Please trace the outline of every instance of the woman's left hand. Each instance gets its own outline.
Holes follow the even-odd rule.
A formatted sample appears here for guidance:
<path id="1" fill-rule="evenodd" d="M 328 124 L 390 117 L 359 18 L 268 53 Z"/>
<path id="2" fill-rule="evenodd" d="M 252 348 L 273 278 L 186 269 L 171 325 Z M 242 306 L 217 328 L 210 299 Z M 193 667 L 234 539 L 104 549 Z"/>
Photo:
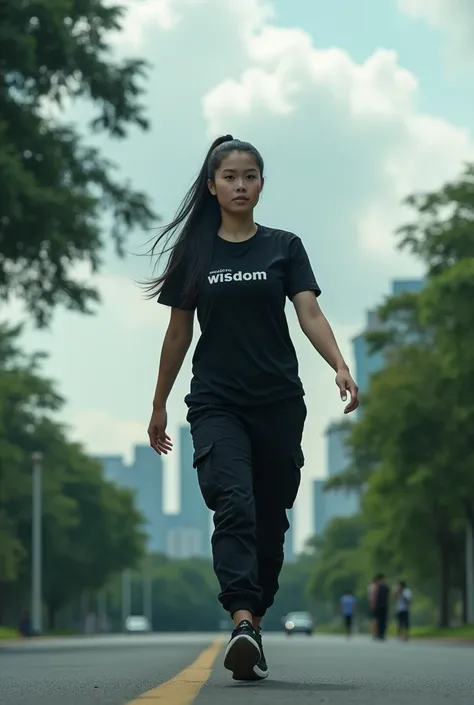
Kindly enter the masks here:
<path id="1" fill-rule="evenodd" d="M 339 388 L 342 401 L 347 401 L 347 392 L 349 392 L 351 399 L 345 408 L 343 413 L 347 414 L 356 410 L 359 405 L 358 392 L 358 388 L 348 369 L 343 369 L 338 371 L 335 379 L 336 383 Z"/>

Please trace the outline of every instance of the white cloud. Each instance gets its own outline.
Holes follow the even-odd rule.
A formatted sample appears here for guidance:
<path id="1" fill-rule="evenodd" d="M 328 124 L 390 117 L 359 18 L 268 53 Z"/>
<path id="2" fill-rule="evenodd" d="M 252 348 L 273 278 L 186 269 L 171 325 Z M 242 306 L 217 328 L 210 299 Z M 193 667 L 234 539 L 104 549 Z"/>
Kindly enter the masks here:
<path id="1" fill-rule="evenodd" d="M 127 8 L 126 20 L 123 24 L 123 30 L 113 36 L 113 43 L 119 46 L 136 49 L 139 48 L 145 34 L 150 33 L 157 29 L 170 30 L 176 27 L 180 20 L 180 16 L 177 10 L 176 4 L 171 0 L 126 0 L 120 4 Z M 182 0 L 183 3 L 188 0 Z"/>
<path id="2" fill-rule="evenodd" d="M 462 60 L 468 57 L 474 59 L 474 3 L 470 0 L 399 0 L 399 6 L 402 11 L 413 18 L 426 20 L 434 29 L 446 33 L 448 39 L 450 53 L 456 60 Z"/>
<path id="3" fill-rule="evenodd" d="M 146 58 L 154 65 L 147 84 L 152 131 L 148 135 L 134 134 L 127 143 L 102 144 L 137 186 L 151 192 L 160 213 L 167 219 L 175 208 L 197 170 L 210 141 L 219 132 L 231 132 L 256 144 L 266 160 L 267 182 L 257 220 L 295 231 L 303 237 L 324 292 L 321 301 L 346 355 L 350 358 L 350 338 L 363 324 L 363 312 L 389 291 L 389 278 L 414 275 L 420 268 L 405 256 L 397 255 L 392 230 L 405 216 L 399 201 L 413 189 L 435 188 L 458 172 L 463 161 L 474 153 L 471 135 L 439 117 L 419 112 L 419 87 L 416 77 L 400 65 L 395 51 L 378 51 L 359 64 L 342 48 L 318 49 L 310 35 L 301 28 L 274 27 L 272 5 L 258 0 L 129 0 L 130 11 L 117 50 Z M 149 273 L 147 260 L 129 257 L 124 264 L 110 258 L 107 270 L 97 279 L 105 299 L 94 319 L 58 313 L 51 336 L 40 334 L 30 337 L 30 343 L 53 351 L 48 372 L 58 378 L 68 401 L 67 418 L 91 449 L 112 452 L 125 450 L 133 441 L 141 442 L 146 431 L 160 348 L 169 312 L 152 302 L 145 302 L 135 282 Z M 310 477 L 323 473 L 325 453 L 323 430 L 329 421 L 343 413 L 333 374 L 307 342 L 290 315 L 309 412 L 305 436 L 306 478 L 300 501 L 307 527 Z M 184 396 L 188 388 L 191 364 L 188 357 L 168 406 L 172 434 L 185 415 Z"/>
<path id="4" fill-rule="evenodd" d="M 263 25 L 246 40 L 248 62 L 239 75 L 216 86 L 203 97 L 203 110 L 207 119 L 209 136 L 225 131 L 252 134 L 254 140 L 273 151 L 277 149 L 282 163 L 290 162 L 293 178 L 308 171 L 309 160 L 318 158 L 318 151 L 333 162 L 329 167 L 340 175 L 352 173 L 353 181 L 341 197 L 352 217 L 352 224 L 358 235 L 357 248 L 370 258 L 394 260 L 393 231 L 402 216 L 401 200 L 414 189 L 439 187 L 446 179 L 457 174 L 463 160 L 474 153 L 474 147 L 469 134 L 436 116 L 420 113 L 417 108 L 418 84 L 415 76 L 399 65 L 395 51 L 379 50 L 359 65 L 342 49 L 317 50 L 309 35 L 302 30 L 280 28 Z M 300 183 L 298 204 L 303 208 L 306 224 L 314 202 L 309 193 L 312 185 Z M 325 183 L 319 183 L 320 195 L 317 200 L 329 202 L 334 199 L 335 183 L 330 179 Z M 320 175 L 325 168 L 320 162 L 314 168 Z M 329 141 L 331 152 L 326 150 L 322 140 Z M 355 192 L 359 197 L 352 202 Z"/>

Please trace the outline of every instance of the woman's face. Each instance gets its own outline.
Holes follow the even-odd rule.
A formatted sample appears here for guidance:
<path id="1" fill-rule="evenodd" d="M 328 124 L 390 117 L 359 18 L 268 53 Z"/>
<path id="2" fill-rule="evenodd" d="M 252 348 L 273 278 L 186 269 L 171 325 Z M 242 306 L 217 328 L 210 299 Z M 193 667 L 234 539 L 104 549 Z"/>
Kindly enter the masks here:
<path id="1" fill-rule="evenodd" d="M 232 214 L 247 213 L 253 210 L 258 203 L 263 186 L 263 181 L 256 160 L 251 153 L 238 151 L 234 151 L 224 158 L 216 172 L 214 181 L 209 180 L 208 185 L 210 192 L 217 197 L 221 209 Z"/>

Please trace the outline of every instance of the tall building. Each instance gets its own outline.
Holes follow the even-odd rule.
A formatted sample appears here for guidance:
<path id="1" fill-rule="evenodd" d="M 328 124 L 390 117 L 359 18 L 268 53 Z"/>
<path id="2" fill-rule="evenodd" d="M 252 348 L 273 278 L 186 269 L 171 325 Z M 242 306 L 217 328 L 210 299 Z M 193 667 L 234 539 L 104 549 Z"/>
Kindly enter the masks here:
<path id="1" fill-rule="evenodd" d="M 110 481 L 120 486 L 125 486 L 125 481 L 126 467 L 122 456 L 114 455 L 106 456 L 104 455 L 97 458 L 102 464 L 105 478 Z"/>
<path id="2" fill-rule="evenodd" d="M 179 428 L 179 467 L 180 503 L 179 526 L 182 536 L 187 536 L 187 545 L 191 545 L 189 536 L 193 536 L 192 543 L 195 551 L 193 555 L 207 557 L 211 555 L 210 535 L 211 531 L 211 512 L 206 506 L 200 490 L 196 470 L 193 466 L 193 446 L 191 434 L 188 425 Z"/>
<path id="3" fill-rule="evenodd" d="M 171 557 L 177 559 L 185 559 L 202 555 L 202 549 L 201 544 L 202 540 L 201 533 L 197 528 L 183 526 L 181 519 L 181 513 L 166 515 L 166 554 Z"/>
<path id="4" fill-rule="evenodd" d="M 323 532 L 327 523 L 326 512 L 326 494 L 323 490 L 325 480 L 321 479 L 315 479 L 313 482 L 313 534 L 317 536 L 321 535 Z"/>
<path id="5" fill-rule="evenodd" d="M 361 393 L 365 393 L 368 389 L 370 382 L 370 377 L 382 368 L 384 363 L 383 355 L 380 353 L 370 353 L 369 347 L 365 339 L 365 334 L 372 331 L 381 330 L 382 324 L 377 315 L 377 310 L 369 310 L 367 314 L 365 330 L 358 335 L 354 337 L 352 342 L 355 362 L 355 377 Z M 394 280 L 391 284 L 391 296 L 397 296 L 403 293 L 418 293 L 424 286 L 424 279 L 410 279 L 408 280 Z"/>
<path id="6" fill-rule="evenodd" d="M 354 515 L 359 509 L 359 496 L 357 492 L 343 489 L 323 491 L 324 480 L 315 480 L 313 485 L 314 511 L 314 532 L 317 536 L 325 530 L 327 523 L 336 517 L 346 517 Z M 329 478 L 342 473 L 347 467 L 349 460 L 344 440 L 344 435 L 341 431 L 338 424 L 332 423 L 326 428 L 326 450 L 327 454 L 326 461 L 327 474 Z"/>
<path id="7" fill-rule="evenodd" d="M 336 517 L 352 515 L 358 511 L 359 505 L 359 497 L 358 493 L 347 491 L 323 491 L 324 480 L 315 480 L 313 492 L 314 510 L 314 533 L 317 535 L 323 532 L 327 523 Z M 369 346 L 365 338 L 366 332 L 380 330 L 382 324 L 378 318 L 376 309 L 367 311 L 365 330 L 353 338 L 353 351 L 355 363 L 354 375 L 361 394 L 366 393 L 369 387 L 371 376 L 382 368 L 384 363 L 383 355 L 379 353 L 370 353 Z M 331 477 L 344 471 L 348 464 L 347 452 L 344 440 L 344 435 L 339 428 L 338 424 L 332 423 L 326 429 L 327 457 L 327 475 Z M 396 296 L 403 293 L 418 293 L 423 287 L 424 283 L 422 279 L 394 280 L 391 285 L 391 295 Z M 360 406 L 356 413 L 360 416 Z"/>
<path id="8" fill-rule="evenodd" d="M 134 449 L 133 462 L 129 467 L 119 455 L 99 456 L 106 477 L 120 486 L 133 490 L 137 507 L 145 518 L 145 529 L 148 535 L 148 550 L 158 553 L 163 553 L 175 558 L 187 558 L 195 556 L 211 557 L 211 515 L 202 498 L 198 483 L 196 471 L 193 467 L 193 447 L 190 432 L 187 426 L 181 426 L 179 433 L 179 479 L 180 513 L 168 515 L 164 513 L 164 500 L 163 467 L 162 459 L 149 445 L 136 445 Z"/>
<path id="9" fill-rule="evenodd" d="M 149 543 L 149 550 L 158 553 L 164 553 L 166 549 L 163 468 L 162 458 L 148 445 L 136 445 L 134 449 L 134 459 L 133 464 L 129 471 L 131 475 L 130 483 L 135 490 L 138 508 L 147 519 L 147 531 L 150 538 Z"/>
<path id="10" fill-rule="evenodd" d="M 143 515 L 145 520 L 145 530 L 148 535 L 148 550 L 155 552 L 164 553 L 166 546 L 165 515 L 163 509 L 163 466 L 161 457 L 156 454 L 151 447 L 137 444 L 134 448 L 134 458 L 131 466 L 127 466 L 121 456 L 111 455 L 98 456 L 98 460 L 102 463 L 105 477 L 119 485 L 131 489 L 135 496 L 136 506 Z"/>
<path id="11" fill-rule="evenodd" d="M 358 385 L 360 394 L 364 394 L 368 389 L 371 375 L 381 369 L 383 365 L 383 357 L 381 353 L 370 354 L 369 345 L 365 338 L 366 333 L 380 329 L 380 323 L 376 311 L 368 311 L 366 315 L 366 327 L 362 332 L 353 338 L 352 342 L 355 365 L 354 375 Z M 360 414 L 360 406 L 356 413 Z"/>

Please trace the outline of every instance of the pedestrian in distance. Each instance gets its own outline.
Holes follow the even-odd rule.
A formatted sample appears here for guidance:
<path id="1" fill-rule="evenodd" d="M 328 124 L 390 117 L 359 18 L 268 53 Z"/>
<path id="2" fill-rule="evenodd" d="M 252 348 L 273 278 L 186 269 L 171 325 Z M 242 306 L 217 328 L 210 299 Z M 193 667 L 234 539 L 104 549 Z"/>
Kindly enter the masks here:
<path id="1" fill-rule="evenodd" d="M 342 613 L 346 635 L 349 639 L 351 637 L 355 619 L 357 615 L 357 599 L 351 590 L 346 590 L 340 600 Z"/>
<path id="2" fill-rule="evenodd" d="M 377 582 L 378 576 L 374 576 L 373 580 L 371 582 L 368 586 L 367 591 L 367 598 L 369 609 L 368 611 L 369 615 L 370 629 L 372 638 L 376 640 L 377 634 L 377 623 L 375 613 L 375 597 L 377 589 Z"/>
<path id="3" fill-rule="evenodd" d="M 168 262 L 162 274 L 148 284 L 147 294 L 172 309 L 164 340 L 148 432 L 151 446 L 160 454 L 172 450 L 172 441 L 167 432 L 167 401 L 193 337 L 193 320 L 196 311 L 201 333 L 193 357 L 192 382 L 185 400 L 194 448 L 194 464 L 204 501 L 214 513 L 212 544 L 214 569 L 220 585 L 219 601 L 233 619 L 234 628 L 224 654 L 224 664 L 236 680 L 259 680 L 269 676 L 262 643 L 261 620 L 274 601 L 284 557 L 284 538 L 289 526 L 287 515 L 297 496 L 304 460 L 301 444 L 306 412 L 303 387 L 298 372 L 298 362 L 284 310 L 286 298 L 293 302 L 301 328 L 316 350 L 335 371 L 341 398 L 346 401 L 345 414 L 358 407 L 358 390 L 317 299 L 321 292 L 302 241 L 296 234 L 256 223 L 253 216 L 264 185 L 264 162 L 256 147 L 227 135 L 214 141 L 196 178 L 172 222 L 160 230 L 151 252 L 159 258 L 169 252 Z"/>
<path id="4" fill-rule="evenodd" d="M 395 593 L 396 607 L 397 631 L 398 637 L 407 642 L 409 638 L 410 622 L 410 612 L 412 600 L 412 591 L 407 585 L 406 581 L 400 581 Z"/>
<path id="5" fill-rule="evenodd" d="M 374 596 L 374 613 L 376 624 L 376 639 L 383 642 L 386 638 L 386 633 L 388 625 L 389 608 L 390 600 L 390 588 L 388 585 L 384 574 L 380 573 L 377 577 L 376 584 L 376 588 Z"/>

